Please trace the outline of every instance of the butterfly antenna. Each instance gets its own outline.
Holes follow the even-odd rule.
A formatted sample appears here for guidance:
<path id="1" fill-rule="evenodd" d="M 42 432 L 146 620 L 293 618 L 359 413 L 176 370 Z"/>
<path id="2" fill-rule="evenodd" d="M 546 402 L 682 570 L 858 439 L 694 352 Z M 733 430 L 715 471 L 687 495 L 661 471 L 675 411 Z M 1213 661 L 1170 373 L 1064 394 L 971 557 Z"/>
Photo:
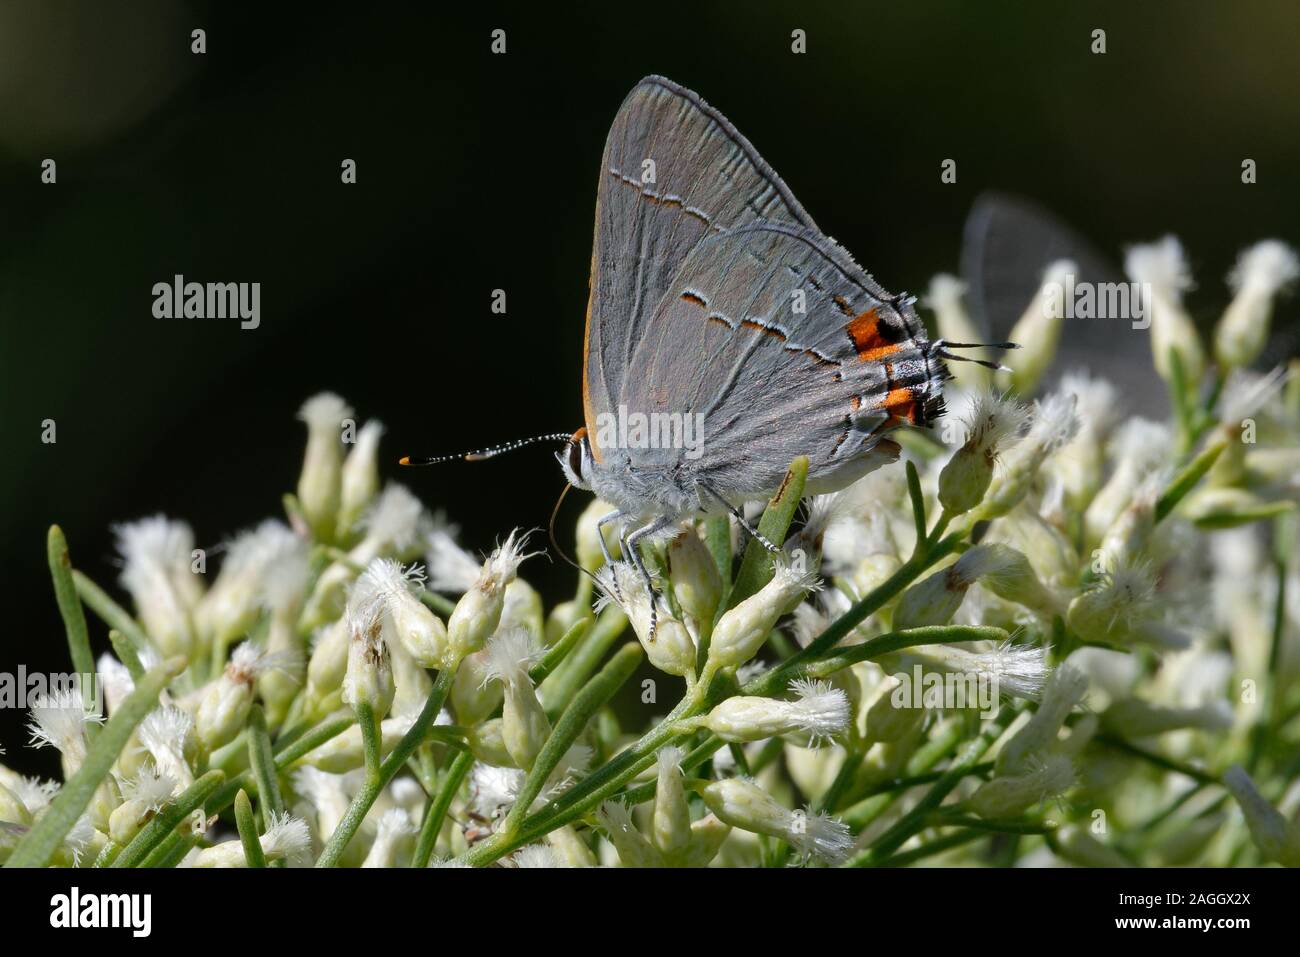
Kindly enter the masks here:
<path id="1" fill-rule="evenodd" d="M 404 456 L 399 460 L 399 464 L 409 466 L 429 466 L 455 460 L 474 461 L 481 461 L 540 442 L 568 442 L 573 437 L 568 433 L 551 433 L 513 441 L 498 446 L 446 455 L 430 457 L 420 457 Z"/>
<path id="2" fill-rule="evenodd" d="M 556 523 L 561 506 L 572 486 L 566 484 L 560 494 L 552 511 L 548 525 L 548 533 L 551 544 L 555 552 L 566 563 L 570 565 L 579 572 L 588 576 L 598 583 L 597 577 L 591 572 L 568 555 L 558 541 L 556 534 Z"/>
<path id="3" fill-rule="evenodd" d="M 1011 371 L 1006 366 L 994 361 L 954 354 L 948 350 L 957 349 L 986 348 L 1007 350 L 1020 348 L 1020 344 L 1010 341 L 983 343 L 956 343 L 941 339 L 933 344 L 933 353 L 942 359 L 949 361 L 959 361 L 970 362 L 997 371 Z"/>

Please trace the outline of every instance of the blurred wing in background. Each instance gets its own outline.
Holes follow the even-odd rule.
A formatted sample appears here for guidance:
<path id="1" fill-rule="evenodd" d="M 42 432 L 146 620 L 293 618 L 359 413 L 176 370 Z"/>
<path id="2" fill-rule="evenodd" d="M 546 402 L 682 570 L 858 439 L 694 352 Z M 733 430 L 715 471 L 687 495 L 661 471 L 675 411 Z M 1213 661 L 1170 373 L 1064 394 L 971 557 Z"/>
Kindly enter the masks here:
<path id="1" fill-rule="evenodd" d="M 999 193 L 986 193 L 977 198 L 964 226 L 960 274 L 967 287 L 966 304 L 972 319 L 990 342 L 1005 338 L 1035 296 L 1044 269 L 1055 260 L 1070 259 L 1078 266 L 1077 282 L 1105 283 L 1127 281 L 1121 270 L 1079 234 L 1047 210 L 1026 199 Z M 1043 384 L 1049 385 L 1064 372 L 1083 366 L 1113 381 L 1125 398 L 1127 408 L 1133 413 L 1161 419 L 1169 411 L 1165 385 L 1152 372 L 1148 345 L 1144 335 L 1117 336 L 1115 324 L 1124 320 L 1072 318 L 1064 322 L 1058 354 Z"/>

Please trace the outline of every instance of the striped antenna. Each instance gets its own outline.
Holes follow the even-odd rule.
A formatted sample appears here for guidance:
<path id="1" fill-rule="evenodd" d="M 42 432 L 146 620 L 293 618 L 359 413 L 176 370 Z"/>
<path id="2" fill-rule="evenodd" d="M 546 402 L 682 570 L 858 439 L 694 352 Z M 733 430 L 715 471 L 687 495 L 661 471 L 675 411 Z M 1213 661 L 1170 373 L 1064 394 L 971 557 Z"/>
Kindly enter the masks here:
<path id="1" fill-rule="evenodd" d="M 474 461 L 481 461 L 540 442 L 569 442 L 573 436 L 569 433 L 551 433 L 518 440 L 488 448 L 433 457 L 421 457 L 403 456 L 398 463 L 406 466 L 429 466 L 455 460 Z"/>

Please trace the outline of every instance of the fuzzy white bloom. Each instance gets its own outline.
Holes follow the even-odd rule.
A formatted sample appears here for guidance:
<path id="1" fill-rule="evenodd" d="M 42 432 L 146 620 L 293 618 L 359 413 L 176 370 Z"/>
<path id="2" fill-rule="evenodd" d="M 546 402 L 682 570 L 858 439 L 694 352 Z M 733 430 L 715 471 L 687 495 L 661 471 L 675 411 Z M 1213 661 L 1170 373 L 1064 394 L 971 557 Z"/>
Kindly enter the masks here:
<path id="1" fill-rule="evenodd" d="M 1150 475 L 1164 466 L 1172 452 L 1173 440 L 1168 426 L 1134 416 L 1118 428 L 1110 444 L 1109 456 L 1114 463 L 1114 471 L 1086 508 L 1084 519 L 1085 538 L 1089 546 L 1099 542 L 1106 531 L 1128 504 L 1143 481 Z"/>
<path id="2" fill-rule="evenodd" d="M 1274 298 L 1300 275 L 1300 260 L 1293 249 L 1279 240 L 1264 240 L 1242 251 L 1227 281 L 1236 293 L 1215 330 L 1215 354 L 1220 364 L 1227 369 L 1249 366 L 1262 352 L 1268 336 Z"/>
<path id="3" fill-rule="evenodd" d="M 1076 777 L 1070 757 L 1058 753 L 1030 761 L 1021 772 L 1013 775 L 998 774 L 980 786 L 970 798 L 971 809 L 985 819 L 1002 819 L 1016 816 L 1030 807 L 1060 794 L 1070 787 Z"/>
<path id="4" fill-rule="evenodd" d="M 194 629 L 191 612 L 202 593 L 202 580 L 190 571 L 195 538 L 188 524 L 157 516 L 115 526 L 116 546 L 124 564 L 119 581 L 130 594 L 145 631 L 164 657 L 192 654 L 194 646 Z"/>
<path id="5" fill-rule="evenodd" d="M 297 651 L 268 652 L 246 641 L 236 648 L 221 676 L 207 687 L 200 700 L 195 718 L 195 727 L 199 737 L 209 749 L 217 748 L 231 741 L 245 725 L 253 702 L 255 685 L 260 677 L 273 670 L 292 676 L 301 675 L 303 657 Z"/>
<path id="6" fill-rule="evenodd" d="M 96 669 L 107 710 L 110 714 L 114 713 L 134 688 L 134 682 L 128 669 L 109 652 L 105 652 L 96 660 Z"/>
<path id="7" fill-rule="evenodd" d="M 1028 494 L 1045 461 L 1074 437 L 1079 424 L 1074 395 L 1056 391 L 1035 402 L 1031 415 L 1031 424 L 1026 435 L 1002 456 L 1002 466 L 994 476 L 984 501 L 973 514 L 980 519 L 992 519 L 1006 515 Z"/>
<path id="8" fill-rule="evenodd" d="M 390 651 L 383 635 L 382 619 L 383 603 L 371 589 L 355 587 L 350 597 L 345 615 L 349 634 L 347 665 L 342 684 L 342 701 L 354 708 L 364 703 L 371 708 L 376 719 L 382 719 L 391 708 L 395 691 Z"/>
<path id="9" fill-rule="evenodd" d="M 1087 692 L 1089 683 L 1087 674 L 1067 663 L 1056 669 L 1044 687 L 1038 709 L 1022 727 L 1001 747 L 996 760 L 997 773 L 1012 775 L 1025 772 L 1032 762 L 1050 750 L 1066 720 L 1075 707 L 1081 704 Z"/>
<path id="10" fill-rule="evenodd" d="M 296 864 L 309 854 L 311 843 L 311 834 L 306 822 L 287 813 L 279 814 L 272 812 L 269 816 L 267 831 L 259 837 L 260 846 L 268 862 L 281 860 Z M 191 861 L 191 866 L 201 868 L 242 868 L 248 866 L 241 840 L 230 840 L 198 851 Z"/>
<path id="11" fill-rule="evenodd" d="M 414 595 L 412 586 L 422 584 L 423 576 L 421 566 L 413 565 L 404 570 L 400 562 L 380 558 L 371 562 L 354 587 L 363 594 L 369 592 L 373 599 L 380 602 L 400 644 L 421 668 L 439 668 L 446 659 L 447 647 L 447 631 L 442 621 Z"/>
<path id="12" fill-rule="evenodd" d="M 945 511 L 954 516 L 971 510 L 981 502 L 991 483 L 995 464 L 1000 453 L 1015 443 L 1028 420 L 1028 411 L 1025 406 L 1003 395 L 988 391 L 976 394 L 965 420 L 965 440 L 939 474 L 938 498 Z"/>
<path id="13" fill-rule="evenodd" d="M 205 638 L 223 645 L 245 634 L 254 624 L 263 604 L 264 584 L 271 569 L 301 554 L 302 542 L 287 526 L 277 520 L 266 520 L 252 530 L 241 533 L 228 543 L 219 574 L 195 611 L 196 626 Z"/>
<path id="14" fill-rule="evenodd" d="M 297 497 L 304 515 L 318 541 L 333 541 L 340 503 L 343 456 L 342 431 L 344 420 L 353 416 L 353 411 L 342 398 L 332 393 L 325 392 L 308 399 L 300 409 L 299 417 L 308 427 L 308 437 L 304 460 L 297 487 Z"/>
<path id="15" fill-rule="evenodd" d="M 494 637 L 487 649 L 489 655 L 485 672 L 485 681 L 499 681 L 504 689 L 502 724 L 503 742 L 512 760 L 520 769 L 530 769 L 551 731 L 551 726 L 528 674 L 529 670 L 543 655 L 537 636 L 524 629 L 512 629 Z"/>
<path id="16" fill-rule="evenodd" d="M 823 814 L 785 808 L 754 782 L 739 777 L 710 783 L 701 791 L 704 802 L 721 821 L 743 830 L 776 837 L 788 842 L 803 856 L 815 856 L 830 864 L 840 863 L 848 854 L 854 843 L 847 826 L 837 819 Z"/>
<path id="17" fill-rule="evenodd" d="M 517 769 L 476 763 L 470 773 L 470 805 L 481 818 L 493 819 L 513 805 L 525 780 L 525 773 Z M 548 777 L 532 808 L 543 806 L 574 783 L 588 769 L 592 754 L 591 749 L 583 745 L 572 745 Z"/>
<path id="18" fill-rule="evenodd" d="M 1064 610 L 1061 601 L 1042 584 L 1026 556 L 1010 546 L 989 542 L 976 547 L 990 549 L 998 558 L 988 560 L 993 567 L 978 578 L 980 584 L 991 593 L 1005 600 L 1022 606 L 1048 619 Z"/>
<path id="19" fill-rule="evenodd" d="M 847 695 L 827 682 L 801 679 L 792 682 L 789 690 L 797 696 L 793 702 L 760 697 L 736 696 L 723 701 L 699 721 L 700 725 L 712 731 L 727 742 L 746 742 L 790 734 L 808 735 L 816 743 L 843 732 L 849 721 L 849 703 Z"/>
<path id="20" fill-rule="evenodd" d="M 139 740 L 152 758 L 159 772 L 175 781 L 177 790 L 182 790 L 194 783 L 194 774 L 190 762 L 196 750 L 195 725 L 193 717 L 188 713 L 174 706 L 165 706 L 152 710 L 142 721 L 138 729 Z"/>
<path id="21" fill-rule="evenodd" d="M 657 775 L 652 824 L 653 842 L 660 852 L 670 858 L 683 852 L 691 842 L 691 816 L 683 781 L 681 762 L 686 754 L 679 748 L 672 745 L 659 749 L 656 756 Z"/>
<path id="22" fill-rule="evenodd" d="M 1037 646 L 1006 642 L 980 650 L 970 650 L 950 645 L 928 645 L 912 648 L 898 656 L 900 660 L 938 668 L 943 671 L 975 678 L 977 682 L 986 682 L 998 694 L 1019 698 L 1038 699 L 1050 671 L 1046 659 L 1045 649 Z"/>
<path id="23" fill-rule="evenodd" d="M 137 776 L 123 783 L 122 788 L 123 801 L 112 813 L 109 819 L 109 835 L 115 843 L 125 845 L 131 841 L 150 817 L 171 801 L 177 782 L 167 775 L 159 772 L 153 767 L 146 766 L 141 768 Z"/>
<path id="24" fill-rule="evenodd" d="M 487 641 L 497 629 L 502 613 L 506 588 L 515 578 L 522 562 L 539 553 L 528 553 L 524 551 L 528 543 L 528 533 L 519 535 L 516 530 L 485 560 L 473 585 L 460 599 L 447 622 L 448 648 L 444 667 L 453 667 L 467 656 L 483 648 Z"/>
<path id="25" fill-rule="evenodd" d="M 538 868 L 551 869 L 565 867 L 564 863 L 552 848 L 545 845 L 535 844 L 526 846 L 515 852 L 510 859 L 511 865 L 516 868 Z"/>
<path id="26" fill-rule="evenodd" d="M 617 801 L 606 801 L 598 808 L 596 816 L 597 822 L 617 852 L 620 860 L 625 867 L 639 868 L 664 866 L 663 855 L 635 828 L 626 805 Z"/>
<path id="27" fill-rule="evenodd" d="M 1043 273 L 1038 291 L 1007 337 L 1023 347 L 1016 356 L 1013 372 L 1000 374 L 1000 381 L 1022 395 L 1031 394 L 1050 366 L 1056 354 L 1066 314 L 1065 301 L 1067 287 L 1072 288 L 1078 269 L 1075 263 L 1069 260 L 1057 260 L 1048 264 Z"/>
<path id="28" fill-rule="evenodd" d="M 309 764 L 298 768 L 293 772 L 292 781 L 295 792 L 303 798 L 314 811 L 316 833 L 322 844 L 328 839 L 345 816 L 351 803 L 351 796 L 346 785 L 346 774 L 327 772 Z"/>
<path id="29" fill-rule="evenodd" d="M 361 866 L 365 868 L 390 868 L 402 866 L 401 862 L 410 849 L 417 831 L 405 809 L 394 807 L 384 812 L 379 821 L 375 838 Z"/>
<path id="30" fill-rule="evenodd" d="M 803 595 L 819 589 L 820 585 L 815 572 L 801 568 L 783 553 L 777 556 L 772 579 L 758 592 L 735 605 L 721 616 L 712 635 L 706 671 L 741 665 L 755 655 L 780 617 L 792 608 Z"/>
<path id="31" fill-rule="evenodd" d="M 1060 484 L 1063 497 L 1072 509 L 1077 511 L 1085 509 L 1101 485 L 1105 464 L 1105 443 L 1112 430 L 1121 410 L 1120 398 L 1115 386 L 1107 380 L 1094 377 L 1082 370 L 1074 370 L 1061 377 L 1060 392 L 1075 397 L 1079 426 L 1075 436 L 1047 461 L 1045 468 Z"/>
<path id="32" fill-rule="evenodd" d="M 1149 288 L 1149 296 L 1143 295 L 1144 318 L 1149 322 L 1153 362 L 1159 375 L 1166 381 L 1172 381 L 1171 353 L 1177 355 L 1182 368 L 1184 381 L 1188 383 L 1198 383 L 1205 369 L 1205 356 L 1196 328 L 1182 303 L 1182 294 L 1193 285 L 1182 247 L 1177 238 L 1171 235 L 1153 243 L 1133 246 L 1126 252 L 1125 271 L 1131 280 Z"/>
<path id="33" fill-rule="evenodd" d="M 28 726 L 32 746 L 39 748 L 48 746 L 56 748 L 61 754 L 65 780 L 73 775 L 85 759 L 87 752 L 86 724 L 103 723 L 103 716 L 86 710 L 80 690 L 74 688 L 34 696 L 30 710 L 31 720 Z"/>
<path id="34" fill-rule="evenodd" d="M 940 338 L 949 342 L 972 343 L 981 341 L 982 335 L 970 317 L 963 303 L 963 298 L 967 290 L 966 284 L 954 276 L 947 274 L 936 274 L 931 280 L 922 304 L 934 312 L 937 331 Z M 989 387 L 992 371 L 973 362 L 953 363 L 952 374 L 962 389 L 979 390 Z"/>
<path id="35" fill-rule="evenodd" d="M 1249 774 L 1240 765 L 1233 765 L 1224 772 L 1222 780 L 1241 808 L 1253 842 L 1267 860 L 1276 861 L 1288 867 L 1300 867 L 1300 825 L 1286 820 L 1261 794 Z"/>
<path id="36" fill-rule="evenodd" d="M 379 441 L 385 431 L 383 424 L 375 419 L 365 423 L 357 433 L 355 443 L 341 466 L 340 497 L 336 534 L 340 538 L 346 537 L 357 523 L 360 517 L 379 492 L 380 480 L 378 465 L 378 451 Z"/>
<path id="37" fill-rule="evenodd" d="M 1113 567 L 1104 570 L 1091 587 L 1072 600 L 1065 620 L 1071 631 L 1084 640 L 1106 644 L 1118 644 L 1132 639 L 1141 624 L 1152 619 L 1156 612 L 1155 583 L 1149 564 L 1125 559 L 1116 562 Z"/>
<path id="38" fill-rule="evenodd" d="M 7 787 L 33 818 L 40 815 L 48 806 L 61 789 L 59 782 L 32 777 L 15 775 L 13 780 L 0 781 L 3 785 Z M 9 820 L 1 815 L 0 820 Z"/>
<path id="39" fill-rule="evenodd" d="M 472 588 L 479 575 L 481 564 L 475 557 L 456 542 L 457 527 L 449 524 L 435 516 L 425 535 L 424 542 L 428 578 L 427 587 L 436 592 L 462 594 Z"/>
<path id="40" fill-rule="evenodd" d="M 1011 564 L 1013 550 L 1002 546 L 977 545 L 971 548 L 951 565 L 908 588 L 903 594 L 894 613 L 893 624 L 896 631 L 930 625 L 942 625 L 949 622 L 960 606 L 970 586 L 984 577 L 1005 571 Z"/>
<path id="41" fill-rule="evenodd" d="M 696 664 L 697 649 L 692 638 L 682 622 L 670 616 L 662 603 L 656 604 L 655 631 L 651 636 L 651 603 L 658 598 L 648 593 L 641 575 L 630 562 L 616 560 L 613 565 L 602 566 L 596 574 L 598 586 L 604 595 L 596 606 L 598 611 L 611 602 L 618 604 L 627 616 L 651 664 L 665 673 L 681 676 L 693 675 Z"/>

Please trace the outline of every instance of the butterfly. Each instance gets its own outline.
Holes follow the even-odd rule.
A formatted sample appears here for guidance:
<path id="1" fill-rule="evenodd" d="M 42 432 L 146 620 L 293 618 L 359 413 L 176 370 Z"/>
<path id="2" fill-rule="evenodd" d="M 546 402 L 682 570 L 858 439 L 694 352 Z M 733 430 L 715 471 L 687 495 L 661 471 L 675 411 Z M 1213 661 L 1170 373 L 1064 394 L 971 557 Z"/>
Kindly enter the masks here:
<path id="1" fill-rule="evenodd" d="M 537 440 L 563 440 L 566 447 L 557 456 L 570 485 L 592 492 L 613 507 L 599 522 L 606 561 L 613 564 L 602 531 L 613 522 L 621 528 L 622 554 L 632 561 L 651 595 L 655 591 L 638 546 L 693 516 L 727 510 L 770 551 L 778 550 L 747 523 L 739 506 L 772 495 L 796 457 L 808 456 L 808 494 L 837 491 L 899 456 L 900 446 L 887 435 L 898 426 L 928 427 L 941 413 L 950 349 L 977 345 L 928 340 L 910 296 L 889 294 L 821 230 L 772 168 L 731 123 L 697 94 L 663 77 L 648 76 L 636 84 L 616 113 L 601 160 L 584 352 L 582 395 L 585 423 L 576 433 L 542 436 L 467 456 L 480 459 Z"/>

